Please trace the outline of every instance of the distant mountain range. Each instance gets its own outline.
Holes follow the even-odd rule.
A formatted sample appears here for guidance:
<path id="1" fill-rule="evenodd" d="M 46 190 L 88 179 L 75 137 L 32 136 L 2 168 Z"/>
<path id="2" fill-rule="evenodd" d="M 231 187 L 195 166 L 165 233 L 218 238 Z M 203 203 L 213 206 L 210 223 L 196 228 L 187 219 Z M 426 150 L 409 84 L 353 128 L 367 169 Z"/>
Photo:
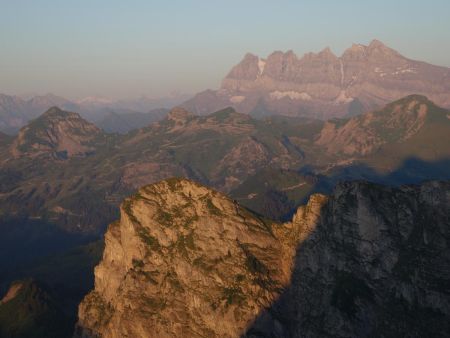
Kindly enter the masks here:
<path id="1" fill-rule="evenodd" d="M 93 285 L 92 272 L 101 255 L 101 243 L 85 244 L 104 234 L 107 224 L 112 222 L 106 236 L 106 251 L 96 277 L 95 290 L 81 303 L 77 333 L 86 336 L 98 332 L 109 332 L 107 322 L 134 333 L 140 322 L 149 325 L 143 332 L 170 332 L 167 322 L 190 330 L 185 336 L 216 332 L 216 336 L 225 336 L 238 328 L 248 327 L 248 337 L 280 327 L 289 332 L 295 327 L 276 324 L 284 317 L 297 322 L 313 313 L 305 305 L 323 313 L 326 332 L 332 332 L 335 317 L 342 321 L 340 336 L 357 335 L 369 327 L 376 337 L 396 329 L 399 337 L 418 331 L 420 336 L 438 336 L 448 328 L 448 321 L 434 319 L 450 313 L 447 306 L 433 300 L 436 290 L 444 298 L 448 278 L 445 267 L 448 248 L 439 229 L 448 223 L 448 183 L 429 182 L 422 185 L 394 188 L 363 182 L 338 183 L 359 180 L 396 186 L 432 180 L 450 180 L 450 110 L 440 107 L 423 95 L 410 95 L 374 110 L 353 117 L 324 120 L 276 115 L 258 119 L 228 107 L 205 116 L 194 114 L 182 108 L 173 109 L 158 121 L 125 133 L 108 133 L 76 113 L 53 107 L 29 122 L 15 135 L 0 134 L 0 234 L 0 293 L 8 295 L 0 304 L 0 336 L 22 331 L 25 337 L 42 323 L 40 337 L 52 337 L 47 332 L 56 328 L 64 331 L 75 322 L 76 305 Z M 237 313 L 225 331 L 216 320 L 206 322 L 210 312 Z M 40 284 L 16 282 L 5 292 L 11 281 L 36 276 L 52 287 L 48 292 Z M 206 313 L 192 317 L 173 315 L 180 309 L 196 309 L 199 303 Z M 288 281 L 304 277 L 311 279 L 302 290 L 289 288 Z M 366 262 L 373 268 L 391 260 L 395 256 L 397 264 L 365 274 Z M 202 281 L 200 293 L 211 297 L 192 302 L 197 297 L 192 288 L 198 276 Z M 338 186 L 323 209 L 315 193 L 330 193 Z M 395 290 L 412 290 L 413 295 L 426 294 L 419 301 Z M 270 308 L 270 316 L 254 317 L 260 307 Z M 309 254 L 297 256 L 295 248 L 303 242 Z M 109 116 L 120 125 L 131 120 L 120 116 Z M 141 186 L 167 179 L 163 182 L 135 193 Z M 161 274 L 153 274 L 154 264 L 162 264 Z M 312 336 L 323 328 L 315 325 L 309 329 Z M 287 265 L 285 258 L 299 263 L 294 269 Z M 314 223 L 319 226 L 317 236 L 310 232 Z M 122 219 L 117 221 L 122 200 L 134 194 L 121 205 Z M 61 306 L 66 310 L 63 318 L 57 315 Z M 302 302 L 310 294 L 314 296 L 312 302 Z M 406 310 L 407 316 L 391 317 Z M 250 328 L 246 324 L 249 319 L 256 319 Z M 322 209 L 325 218 L 317 224 Z M 285 229 L 286 238 L 275 229 Z M 383 283 L 372 284 L 378 276 Z M 446 254 L 436 260 L 436 252 Z M 124 316 L 120 309 L 131 309 Z M 298 208 L 310 198 L 309 205 Z M 130 321 L 121 322 L 127 315 Z"/>
<path id="2" fill-rule="evenodd" d="M 124 135 L 106 133 L 77 114 L 53 108 L 21 129 L 16 137 L 3 137 L 0 148 L 0 212 L 7 215 L 43 217 L 72 231 L 98 231 L 113 217 L 122 198 L 142 185 L 173 176 L 187 177 L 228 193 L 246 205 L 270 218 L 283 219 L 313 191 L 327 191 L 340 179 L 364 178 L 373 181 L 394 184 L 419 182 L 424 179 L 449 179 L 450 139 L 450 111 L 439 107 L 423 96 L 413 95 L 391 103 L 382 109 L 351 118 L 325 121 L 278 117 L 272 117 L 261 120 L 228 108 L 206 116 L 196 116 L 180 108 L 172 110 L 163 120 Z"/>
<path id="3" fill-rule="evenodd" d="M 231 105 L 240 112 L 258 116 L 278 114 L 326 119 L 332 117 L 344 117 L 375 109 L 400 98 L 412 94 L 425 95 L 442 107 L 450 107 L 450 68 L 436 66 L 406 58 L 376 39 L 368 45 L 355 44 L 338 57 L 328 47 L 318 53 L 308 53 L 299 59 L 291 50 L 285 53 L 276 51 L 264 59 L 252 54 L 245 55 L 244 59 L 232 69 L 224 79 L 219 90 L 208 90 L 200 93 L 183 104 L 186 109 L 198 114 L 208 114 Z"/>
<path id="4" fill-rule="evenodd" d="M 136 112 L 124 112 L 118 113 L 114 111 L 111 111 L 108 113 L 101 119 L 95 122 L 97 126 L 106 132 L 113 133 L 115 132 L 120 133 L 126 133 L 132 130 L 147 126 L 152 123 L 161 120 L 166 116 L 170 109 L 162 108 L 159 109 L 154 109 L 146 113 Z"/>
<path id="5" fill-rule="evenodd" d="M 175 106 L 186 100 L 188 96 L 184 95 L 155 99 L 151 99 L 146 97 L 142 97 L 135 99 L 113 101 L 108 99 L 96 97 L 89 97 L 75 101 L 71 101 L 61 97 L 52 94 L 48 94 L 43 96 L 35 96 L 25 100 L 17 96 L 13 96 L 0 94 L 0 131 L 9 134 L 14 134 L 29 121 L 37 117 L 42 114 L 50 108 L 56 106 L 66 110 L 78 112 L 83 117 L 109 132 L 125 132 L 137 128 L 142 127 L 163 117 L 167 109 Z M 116 118 L 122 116 L 124 114 L 123 118 Z"/>
<path id="6" fill-rule="evenodd" d="M 355 44 L 338 57 L 328 47 L 318 53 L 308 53 L 299 59 L 291 50 L 285 53 L 276 51 L 264 59 L 248 53 L 241 62 L 232 68 L 223 80 L 219 90 L 206 90 L 194 96 L 180 95 L 157 99 L 143 97 L 126 100 L 112 100 L 94 96 L 72 101 L 50 94 L 42 96 L 35 96 L 25 100 L 19 97 L 0 94 L 0 132 L 14 134 L 29 121 L 54 106 L 70 111 L 74 111 L 106 131 L 124 133 L 160 119 L 165 115 L 161 109 L 170 109 L 178 105 L 197 115 L 207 115 L 231 106 L 238 111 L 259 118 L 274 115 L 284 115 L 294 117 L 305 117 L 324 120 L 334 117 L 349 117 L 379 108 L 388 103 L 411 94 L 423 94 L 440 106 L 450 108 L 450 68 L 436 66 L 407 58 L 375 39 L 367 46 Z"/>

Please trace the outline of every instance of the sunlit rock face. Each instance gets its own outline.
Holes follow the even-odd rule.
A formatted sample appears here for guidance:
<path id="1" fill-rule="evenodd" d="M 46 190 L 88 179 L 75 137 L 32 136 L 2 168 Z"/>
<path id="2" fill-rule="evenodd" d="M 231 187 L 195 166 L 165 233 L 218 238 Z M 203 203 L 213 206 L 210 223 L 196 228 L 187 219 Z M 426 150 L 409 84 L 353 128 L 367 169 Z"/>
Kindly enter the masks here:
<path id="1" fill-rule="evenodd" d="M 241 62 L 232 68 L 222 82 L 221 88 L 217 91 L 206 91 L 198 94 L 191 100 L 185 103 L 185 107 L 199 114 L 206 114 L 230 105 L 243 113 L 248 113 L 258 116 L 264 111 L 274 114 L 297 116 L 306 116 L 324 119 L 352 115 L 376 108 L 407 95 L 420 94 L 427 96 L 441 106 L 450 107 L 450 69 L 408 59 L 376 39 L 368 45 L 354 44 L 338 57 L 328 47 L 318 53 L 308 53 L 300 58 L 291 51 L 286 52 L 276 51 L 264 59 L 248 53 Z"/>
<path id="2" fill-rule="evenodd" d="M 259 313 L 274 302 L 282 290 L 289 284 L 296 240 L 291 234 L 296 226 L 292 223 L 280 224 L 261 218 L 220 193 L 187 180 L 172 179 L 141 188 L 138 194 L 122 203 L 120 221 L 111 224 L 106 235 L 106 246 L 102 263 L 95 270 L 95 290 L 88 295 L 80 306 L 77 335 L 85 336 L 122 337 L 126 336 L 141 337 L 238 337 L 248 328 Z M 309 210 L 297 218 L 299 223 L 315 211 Z"/>
<path id="3" fill-rule="evenodd" d="M 120 220 L 110 225 L 105 237 L 106 243 L 103 259 L 95 271 L 95 288 L 80 305 L 76 337 L 324 337 L 385 336 L 393 332 L 399 336 L 444 336 L 449 329 L 450 299 L 448 295 L 450 253 L 448 247 L 450 227 L 450 183 L 431 182 L 418 186 L 390 188 L 362 182 L 343 183 L 329 196 L 314 194 L 307 204 L 299 208 L 291 221 L 283 224 L 271 222 L 252 213 L 224 195 L 188 180 L 172 179 L 141 188 L 137 194 L 122 203 Z"/>

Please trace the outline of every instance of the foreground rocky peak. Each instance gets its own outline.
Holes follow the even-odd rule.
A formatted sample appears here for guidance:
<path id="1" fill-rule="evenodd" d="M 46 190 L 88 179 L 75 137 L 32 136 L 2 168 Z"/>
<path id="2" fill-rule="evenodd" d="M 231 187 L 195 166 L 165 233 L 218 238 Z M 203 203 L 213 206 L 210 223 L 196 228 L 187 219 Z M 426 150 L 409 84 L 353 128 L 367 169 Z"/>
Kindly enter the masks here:
<path id="1" fill-rule="evenodd" d="M 444 337 L 449 328 L 450 298 L 446 290 L 450 280 L 447 267 L 450 257 L 448 238 L 450 230 L 450 183 L 431 182 L 418 187 L 389 188 L 362 182 L 340 184 L 332 196 L 313 195 L 307 205 L 300 207 L 290 223 L 279 224 L 261 218 L 220 193 L 184 179 L 171 179 L 145 187 L 121 205 L 121 220 L 110 225 L 105 237 L 106 245 L 102 262 L 95 270 L 95 288 L 80 305 L 76 337 L 256 337 L 381 336 L 394 332 L 400 336 L 425 336 Z"/>
<path id="2" fill-rule="evenodd" d="M 80 334 L 86 336 L 121 337 L 125 336 L 144 337 L 196 337 L 201 336 L 236 337 L 245 330 L 261 307 L 270 305 L 275 296 L 288 281 L 290 266 L 289 260 L 283 259 L 282 249 L 275 234 L 280 226 L 258 217 L 223 195 L 187 180 L 172 179 L 140 189 L 136 196 L 126 200 L 121 207 L 121 221 L 110 225 L 106 238 L 106 247 L 102 263 L 95 270 L 96 279 L 95 290 L 89 294 L 80 306 Z"/>
<path id="3" fill-rule="evenodd" d="M 47 155 L 56 159 L 66 159 L 75 156 L 84 156 L 95 150 L 91 143 L 102 134 L 99 128 L 83 119 L 76 113 L 64 111 L 56 107 L 52 107 L 39 117 L 31 122 L 20 130 L 11 147 L 12 154 L 17 157 L 25 156 L 36 157 L 42 155 Z"/>

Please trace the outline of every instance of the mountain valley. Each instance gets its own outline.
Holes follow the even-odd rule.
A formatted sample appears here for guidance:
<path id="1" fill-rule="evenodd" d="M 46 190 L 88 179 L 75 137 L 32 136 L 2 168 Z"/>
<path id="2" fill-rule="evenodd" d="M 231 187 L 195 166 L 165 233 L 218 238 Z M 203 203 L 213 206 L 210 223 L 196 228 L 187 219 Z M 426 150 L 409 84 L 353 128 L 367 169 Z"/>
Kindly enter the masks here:
<path id="1" fill-rule="evenodd" d="M 97 265 L 95 287 L 80 305 L 76 335 L 80 337 L 163 336 L 226 336 L 235 337 L 280 336 L 319 336 L 335 332 L 337 336 L 386 335 L 399 322 L 398 335 L 444 337 L 448 307 L 445 289 L 448 251 L 446 240 L 450 169 L 450 112 L 421 95 L 410 95 L 372 111 L 347 118 L 318 119 L 277 115 L 257 118 L 229 107 L 207 115 L 196 115 L 181 107 L 160 112 L 157 122 L 139 115 L 148 125 L 142 128 L 128 127 L 113 115 L 109 123 L 125 126 L 121 133 L 105 131 L 76 113 L 53 107 L 21 128 L 15 136 L 0 134 L 0 241 L 1 295 L 15 295 L 16 284 L 29 291 L 0 304 L 0 322 L 6 338 L 35 330 L 36 337 L 71 336 L 78 304 L 94 286 L 93 268 Z M 30 307 L 23 321 L 5 315 L 5 322 L 17 323 L 18 327 L 1 324 L 3 312 Z M 332 290 L 308 304 L 310 314 L 304 313 L 304 299 L 318 294 L 315 284 Z M 408 313 L 408 318 L 385 318 L 392 308 Z M 435 224 L 423 238 L 417 235 L 427 224 Z M 414 265 L 419 256 L 433 271 Z M 45 319 L 60 317 L 58 329 Z M 443 256 L 434 262 L 429 256 L 440 250 Z M 334 245 L 348 236 L 341 249 Z M 322 243 L 319 250 L 313 249 L 317 239 Z M 404 229 L 392 219 L 403 219 Z M 317 270 L 317 263 L 307 260 L 317 260 L 325 270 Z M 350 253 L 359 259 L 351 264 Z M 104 252 L 101 239 L 106 230 Z M 338 259 L 331 263 L 323 255 Z M 356 236 L 359 242 L 345 242 Z M 379 267 L 384 260 L 391 265 Z M 367 235 L 372 244 L 365 246 Z M 180 295 L 176 302 L 169 296 Z M 135 322 L 122 319 L 132 316 Z M 355 285 L 355 293 L 347 293 Z"/>

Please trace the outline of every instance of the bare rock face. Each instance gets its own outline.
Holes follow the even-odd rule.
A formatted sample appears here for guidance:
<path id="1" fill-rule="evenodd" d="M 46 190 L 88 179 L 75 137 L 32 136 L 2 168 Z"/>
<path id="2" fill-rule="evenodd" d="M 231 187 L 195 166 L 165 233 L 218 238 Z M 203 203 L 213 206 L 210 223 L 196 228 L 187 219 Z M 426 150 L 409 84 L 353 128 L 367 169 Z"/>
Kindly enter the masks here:
<path id="1" fill-rule="evenodd" d="M 450 127 L 450 121 L 445 118 L 447 110 L 438 107 L 424 96 L 416 95 L 412 95 L 387 105 L 382 109 L 345 120 L 332 120 L 325 122 L 324 126 L 315 142 L 316 144 L 324 147 L 330 153 L 340 154 L 353 156 L 358 155 L 366 155 L 372 153 L 387 143 L 401 143 L 407 141 L 418 133 L 423 131 L 437 119 L 442 128 Z"/>
<path id="2" fill-rule="evenodd" d="M 425 95 L 442 107 L 450 107 L 450 69 L 408 59 L 376 39 L 367 46 L 356 44 L 344 52 L 339 58 L 327 48 L 318 53 L 309 53 L 300 58 L 291 51 L 285 53 L 278 51 L 263 59 L 248 53 L 241 62 L 232 69 L 222 82 L 220 90 L 201 93 L 184 104 L 189 110 L 201 114 L 209 113 L 227 106 L 232 106 L 242 113 L 260 114 L 260 106 L 275 114 L 284 114 L 298 116 L 309 116 L 319 118 L 341 117 L 350 113 L 358 107 L 359 110 L 370 110 L 405 96 L 413 94 Z"/>
<path id="3" fill-rule="evenodd" d="M 364 182 L 352 182 L 339 185 L 327 202 L 321 209 L 313 230 L 303 242 L 298 246 L 290 285 L 268 311 L 274 318 L 284 322 L 287 334 L 280 337 L 444 337 L 449 333 L 450 300 L 449 288 L 450 282 L 450 251 L 449 247 L 450 221 L 450 183 L 430 182 L 419 186 L 407 186 L 399 188 L 384 187 Z M 247 337 L 272 337 L 255 326 L 247 332 Z M 260 316 L 259 320 L 264 323 L 266 316 Z"/>
<path id="4" fill-rule="evenodd" d="M 417 186 L 390 188 L 362 182 L 340 184 L 331 196 L 313 195 L 307 205 L 300 207 L 290 223 L 278 224 L 262 219 L 221 194 L 187 180 L 170 179 L 141 189 L 121 205 L 121 220 L 110 225 L 105 238 L 106 244 L 103 260 L 95 271 L 95 288 L 80 304 L 76 337 L 342 337 L 381 336 L 444 337 L 449 330 L 450 300 L 448 289 L 450 282 L 450 253 L 448 240 L 450 233 L 450 184 L 433 182 Z"/>
<path id="5" fill-rule="evenodd" d="M 48 155 L 53 158 L 58 159 L 66 159 L 75 156 L 84 156 L 95 150 L 90 143 L 95 140 L 101 135 L 101 131 L 94 125 L 81 118 L 79 114 L 63 111 L 55 106 L 26 126 L 22 128 L 11 146 L 11 152 L 16 157 L 26 156 L 33 157 L 44 155 Z"/>
<path id="6" fill-rule="evenodd" d="M 137 195 L 125 201 L 121 208 L 121 220 L 110 225 L 106 238 L 106 247 L 102 263 L 95 270 L 95 290 L 88 295 L 80 306 L 78 334 L 85 337 L 95 336 L 110 337 L 238 337 L 249 325 L 262 308 L 270 305 L 284 285 L 288 284 L 291 261 L 283 257 L 283 248 L 275 235 L 284 227 L 259 218 L 223 195 L 186 180 L 172 179 L 142 188 Z"/>

